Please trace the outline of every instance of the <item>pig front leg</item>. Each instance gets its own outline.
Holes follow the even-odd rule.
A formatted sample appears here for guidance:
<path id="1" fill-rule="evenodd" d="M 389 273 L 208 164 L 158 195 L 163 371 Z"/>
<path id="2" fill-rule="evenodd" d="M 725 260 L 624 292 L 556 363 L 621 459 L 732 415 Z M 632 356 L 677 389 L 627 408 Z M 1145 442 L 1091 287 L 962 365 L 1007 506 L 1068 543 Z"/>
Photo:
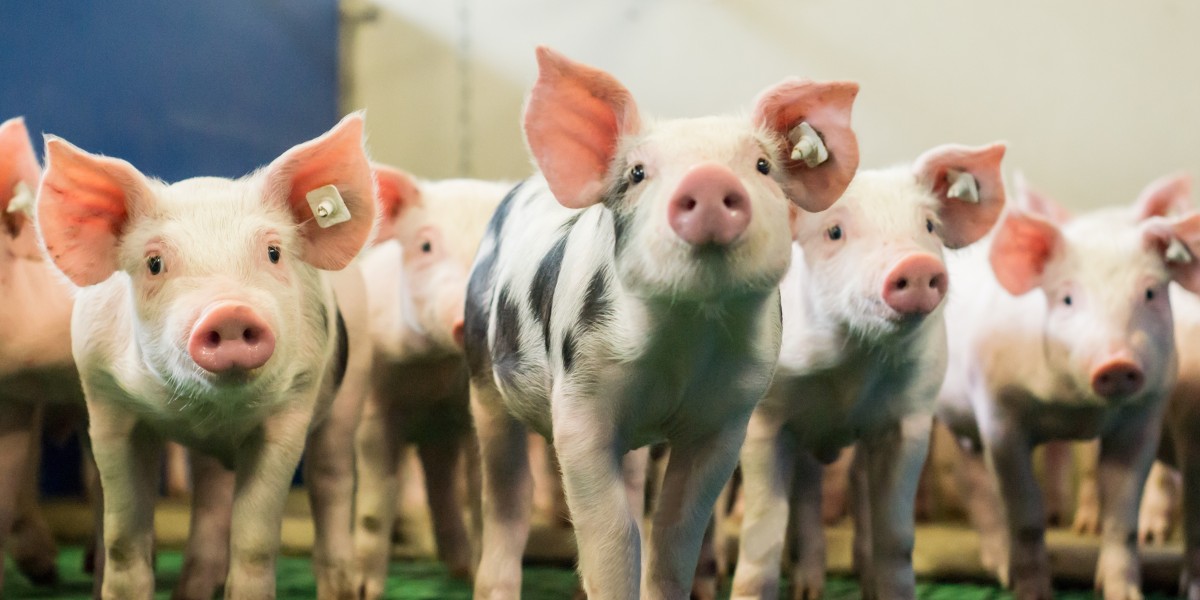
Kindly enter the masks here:
<path id="1" fill-rule="evenodd" d="M 1008 587 L 1008 563 L 1009 547 L 1007 526 L 1002 513 L 1002 502 L 1000 498 L 996 479 L 988 469 L 985 459 L 978 448 L 965 439 L 955 440 L 961 451 L 961 460 L 956 472 L 958 487 L 964 500 L 966 513 L 980 540 L 981 562 L 985 570 L 996 575 L 1002 586 Z"/>
<path id="2" fill-rule="evenodd" d="M 29 467 L 33 440 L 38 437 L 34 435 L 40 407 L 34 404 L 14 401 L 5 401 L 0 407 L 0 484 L 0 532 L 0 553 L 6 546 L 7 538 L 12 529 L 18 513 L 18 496 Z M 3 574 L 0 572 L 0 590 L 3 583 Z"/>
<path id="3" fill-rule="evenodd" d="M 462 474 L 460 462 L 464 444 L 461 435 L 451 435 L 445 438 L 420 444 L 418 450 L 425 477 L 426 490 L 437 549 L 438 558 L 445 563 L 452 577 L 469 580 L 473 571 L 471 543 L 464 524 L 462 510 L 464 503 L 460 493 L 459 479 Z"/>
<path id="4" fill-rule="evenodd" d="M 275 598 L 275 563 L 279 547 L 283 511 L 293 474 L 299 463 L 312 413 L 313 399 L 296 399 L 298 406 L 270 416 L 264 421 L 258 434 L 243 443 L 236 457 L 236 486 L 233 507 L 230 564 L 226 585 L 226 599 L 231 600 L 269 600 Z"/>
<path id="5" fill-rule="evenodd" d="M 172 594 L 172 600 L 206 600 L 212 598 L 217 589 L 224 583 L 229 564 L 229 543 L 235 483 L 235 475 L 215 459 L 194 450 L 188 453 L 192 494 L 192 506 L 189 531 L 179 580 Z"/>
<path id="6" fill-rule="evenodd" d="M 663 480 L 661 495 L 653 521 L 641 597 L 653 599 L 683 599 L 689 597 L 702 540 L 711 519 L 713 507 L 724 485 L 728 482 L 737 463 L 739 449 L 745 440 L 747 425 L 745 419 L 733 419 L 722 429 L 708 436 L 689 440 L 671 440 L 671 450 Z M 621 597 L 636 597 L 636 590 Z M 603 579 L 602 583 L 615 583 L 616 579 Z M 571 508 L 574 515 L 577 504 L 572 502 Z M 568 467 L 564 459 L 564 470 Z"/>
<path id="7" fill-rule="evenodd" d="M 157 491 L 161 458 L 161 440 L 144 427 L 138 427 L 137 418 L 88 393 L 91 444 L 103 494 L 103 551 L 96 572 L 102 574 L 100 597 L 104 600 L 131 600 L 152 598 L 154 591 L 153 556 L 154 548 L 154 503 Z"/>
<path id="8" fill-rule="evenodd" d="M 1175 524 L 1175 508 L 1178 502 L 1180 491 L 1177 476 L 1170 467 L 1160 461 L 1155 461 L 1149 474 L 1139 510 L 1138 537 L 1139 543 L 1153 545 L 1164 545 L 1171 534 Z"/>
<path id="9" fill-rule="evenodd" d="M 731 599 L 775 599 L 778 595 L 781 563 L 788 519 L 788 500 L 797 452 L 792 434 L 784 430 L 782 421 L 761 411 L 755 411 L 751 416 L 741 454 L 744 511 L 738 556 Z"/>
<path id="10" fill-rule="evenodd" d="M 574 525 L 579 554 L 579 569 L 585 594 L 592 600 L 637 598 L 641 573 L 641 552 L 638 520 L 629 499 L 623 476 L 623 454 L 617 450 L 619 444 L 615 431 L 605 424 L 605 417 L 577 409 L 566 408 L 554 411 L 555 444 L 562 470 L 564 490 Z M 696 564 L 694 555 L 688 567 L 688 587 Z M 485 457 L 485 486 L 487 478 Z"/>
<path id="11" fill-rule="evenodd" d="M 1032 463 L 1032 445 L 1023 432 L 1018 431 L 1011 421 L 1002 426 L 981 427 L 985 456 L 997 480 L 1009 532 L 1008 581 L 1017 600 L 1038 600 L 1053 598 L 1049 561 L 1044 538 L 1046 519 Z"/>
<path id="12" fill-rule="evenodd" d="M 792 598 L 796 600 L 815 600 L 823 595 L 826 566 L 826 542 L 823 524 L 822 505 L 824 489 L 822 484 L 824 467 L 812 454 L 801 450 L 797 453 L 795 473 L 792 489 L 791 511 L 795 559 L 792 571 Z"/>
<path id="13" fill-rule="evenodd" d="M 480 448 L 482 527 L 481 555 L 474 586 L 474 598 L 481 600 L 515 599 L 520 597 L 521 575 L 521 560 L 529 533 L 532 499 L 532 478 L 529 465 L 527 442 L 528 431 L 504 407 L 498 392 L 489 382 L 480 383 L 477 378 L 471 382 L 471 406 Z M 622 490 L 621 482 L 614 480 L 612 490 Z"/>
<path id="14" fill-rule="evenodd" d="M 375 392 L 368 396 L 355 436 L 357 484 L 354 506 L 355 515 L 354 532 L 355 554 L 359 571 L 359 596 L 365 600 L 372 600 L 383 596 L 390 556 L 392 527 L 395 516 L 396 499 L 400 489 L 399 479 L 400 441 L 392 406 Z"/>
<path id="15" fill-rule="evenodd" d="M 304 465 L 305 484 L 308 489 L 315 530 L 314 548 L 312 560 L 319 599 L 358 600 L 353 533 L 353 512 L 355 477 L 355 432 L 362 410 L 361 394 L 354 381 L 348 378 L 333 404 L 331 414 L 308 434 L 308 453 Z"/>
<path id="16" fill-rule="evenodd" d="M 860 438 L 856 451 L 867 478 L 868 494 L 858 494 L 854 502 L 869 502 L 868 510 L 855 512 L 869 514 L 870 565 L 865 572 L 872 578 L 861 580 L 865 598 L 891 599 L 915 597 L 915 583 L 912 561 L 914 538 L 915 503 L 920 476 L 927 456 L 932 428 L 932 416 L 928 414 L 913 414 L 905 417 L 894 425 Z"/>
<path id="17" fill-rule="evenodd" d="M 1161 405 L 1122 422 L 1118 428 L 1101 438 L 1099 459 L 1096 473 L 1101 512 L 1101 549 L 1096 574 L 1096 589 L 1103 593 L 1104 600 L 1141 600 L 1141 571 L 1136 542 L 1138 511 L 1145 482 L 1157 451 L 1161 433 L 1162 409 Z"/>
<path id="18" fill-rule="evenodd" d="M 1080 449 L 1080 462 L 1078 470 L 1079 479 L 1076 508 L 1072 528 L 1077 534 L 1094 536 L 1100 534 L 1101 516 L 1099 494 L 1097 480 L 1097 462 L 1100 451 L 1099 442 L 1095 440 L 1079 443 Z"/>
<path id="19" fill-rule="evenodd" d="M 59 578 L 56 560 L 58 553 L 57 546 L 50 528 L 41 509 L 39 495 L 40 438 L 36 434 L 41 428 L 34 426 L 35 435 L 31 436 L 31 457 L 18 498 L 18 515 L 13 527 L 13 558 L 21 572 L 33 583 L 40 586 L 55 586 Z"/>

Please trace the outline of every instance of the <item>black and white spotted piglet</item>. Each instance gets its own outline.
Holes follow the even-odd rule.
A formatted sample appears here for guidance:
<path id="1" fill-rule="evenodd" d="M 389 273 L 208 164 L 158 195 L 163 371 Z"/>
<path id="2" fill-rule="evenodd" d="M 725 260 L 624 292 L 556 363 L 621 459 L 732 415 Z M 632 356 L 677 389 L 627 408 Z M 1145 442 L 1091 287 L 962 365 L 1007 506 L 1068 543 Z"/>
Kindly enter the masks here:
<path id="1" fill-rule="evenodd" d="M 838 198 L 858 167 L 857 144 L 849 123 L 856 84 L 787 80 L 762 93 L 751 116 L 643 121 L 629 92 L 609 74 L 539 48 L 539 78 L 528 100 L 524 120 L 526 137 L 541 174 L 517 186 L 498 208 L 476 258 L 466 301 L 466 348 L 472 373 L 472 406 L 482 450 L 484 523 L 482 557 L 476 580 L 476 598 L 518 597 L 521 557 L 529 529 L 531 482 L 525 447 L 527 425 L 555 443 L 575 528 L 583 585 L 590 599 L 638 597 L 641 569 L 639 525 L 622 483 L 621 457 L 633 449 L 664 440 L 673 446 L 647 556 L 642 594 L 652 598 L 684 598 L 688 595 L 701 539 L 715 498 L 734 467 L 750 413 L 767 388 L 781 346 L 778 285 L 790 263 L 790 216 L 796 208 L 822 211 Z"/>

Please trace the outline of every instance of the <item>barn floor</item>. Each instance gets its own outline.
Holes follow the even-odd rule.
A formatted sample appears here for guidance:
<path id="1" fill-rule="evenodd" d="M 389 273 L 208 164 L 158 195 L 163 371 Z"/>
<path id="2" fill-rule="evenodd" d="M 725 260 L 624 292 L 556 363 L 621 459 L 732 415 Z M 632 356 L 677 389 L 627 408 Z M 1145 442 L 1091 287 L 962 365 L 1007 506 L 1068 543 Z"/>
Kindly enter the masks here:
<path id="1" fill-rule="evenodd" d="M 988 583 L 977 561 L 978 537 L 965 527 L 952 525 L 927 525 L 919 528 L 913 562 L 921 581 L 918 597 L 934 599 L 976 599 L 1007 598 L 1011 595 Z M 62 582 L 56 590 L 32 588 L 10 565 L 6 565 L 5 598 L 90 599 L 91 577 L 81 572 L 83 540 L 90 529 L 90 510 L 78 502 L 57 502 L 46 505 L 47 515 L 64 544 L 59 559 Z M 411 521 L 411 542 L 397 548 L 390 573 L 388 599 L 470 599 L 470 590 L 466 583 L 452 579 L 443 567 L 428 557 L 433 544 L 427 532 L 427 522 L 418 515 Z M 557 600 L 571 597 L 577 583 L 570 565 L 571 538 L 568 532 L 536 524 L 529 545 L 531 556 L 524 577 L 524 598 L 531 600 Z M 304 557 L 311 546 L 312 530 L 303 493 L 296 492 L 290 500 L 283 530 L 283 557 L 278 564 L 278 596 L 281 600 L 316 597 L 308 560 Z M 1060 531 L 1051 531 L 1048 537 L 1054 572 L 1062 578 L 1059 598 L 1095 598 L 1089 586 L 1096 550 L 1095 540 Z M 158 559 L 158 598 L 167 598 L 178 575 L 181 560 L 178 551 L 187 532 L 187 504 L 169 500 L 161 502 L 155 518 L 162 550 Z M 828 529 L 830 571 L 834 573 L 825 597 L 835 599 L 859 597 L 857 586 L 848 574 L 851 527 L 845 523 Z M 1180 547 L 1177 541 L 1162 548 L 1146 549 L 1143 554 L 1149 598 L 1169 598 L 1177 574 Z M 725 585 L 722 598 L 729 593 Z"/>

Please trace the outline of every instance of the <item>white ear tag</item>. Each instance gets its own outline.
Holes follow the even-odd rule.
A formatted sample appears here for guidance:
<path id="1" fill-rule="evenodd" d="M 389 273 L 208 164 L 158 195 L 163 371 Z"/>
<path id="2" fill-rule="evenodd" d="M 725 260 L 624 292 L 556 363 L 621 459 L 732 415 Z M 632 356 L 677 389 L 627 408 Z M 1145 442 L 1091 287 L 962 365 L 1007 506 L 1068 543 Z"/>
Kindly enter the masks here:
<path id="1" fill-rule="evenodd" d="M 829 156 L 828 150 L 818 134 L 807 122 L 802 122 L 789 132 L 788 137 L 789 141 L 794 143 L 790 158 L 794 160 L 801 160 L 810 168 L 816 167 L 826 161 Z"/>
<path id="2" fill-rule="evenodd" d="M 1185 245 L 1178 239 L 1172 238 L 1165 252 L 1165 258 L 1166 262 L 1171 263 L 1187 264 L 1192 262 L 1193 258 L 1191 253 Z"/>
<path id="3" fill-rule="evenodd" d="M 34 211 L 34 205 L 35 197 L 32 191 L 25 182 L 19 181 L 14 187 L 14 194 L 8 205 L 6 212 L 11 213 L 21 212 L 32 218 Z"/>
<path id="4" fill-rule="evenodd" d="M 330 184 L 311 191 L 306 195 L 306 199 L 320 228 L 327 228 L 333 225 L 350 220 L 351 215 L 344 201 L 335 185 Z"/>
<path id="5" fill-rule="evenodd" d="M 978 185 L 976 180 L 970 173 L 961 171 L 948 170 L 946 176 L 949 186 L 947 190 L 947 196 L 967 203 L 976 204 L 980 203 Z"/>

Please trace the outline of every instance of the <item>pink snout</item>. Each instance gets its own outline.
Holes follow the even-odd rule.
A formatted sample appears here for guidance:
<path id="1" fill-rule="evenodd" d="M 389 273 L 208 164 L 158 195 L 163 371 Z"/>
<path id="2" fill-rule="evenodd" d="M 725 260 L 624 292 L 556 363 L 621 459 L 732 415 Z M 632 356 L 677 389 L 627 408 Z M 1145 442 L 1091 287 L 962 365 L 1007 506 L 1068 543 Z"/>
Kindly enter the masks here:
<path id="1" fill-rule="evenodd" d="M 747 227 L 751 214 L 749 195 L 739 179 L 727 167 L 716 164 L 705 164 L 694 168 L 683 178 L 670 201 L 668 208 L 668 220 L 673 230 L 686 242 L 695 246 L 711 244 L 725 246 L 731 244 Z"/>
<path id="2" fill-rule="evenodd" d="M 1133 361 L 1127 358 L 1122 357 L 1108 360 L 1093 370 L 1091 376 L 1091 385 L 1094 392 L 1098 395 L 1105 398 L 1116 398 L 1129 396 L 1135 394 L 1141 390 L 1145 381 L 1145 376 L 1141 368 Z"/>
<path id="3" fill-rule="evenodd" d="M 896 263 L 886 277 L 882 297 L 887 305 L 902 315 L 925 315 L 936 309 L 944 297 L 947 289 L 948 277 L 943 262 L 931 254 L 920 253 L 907 255 Z"/>
<path id="4" fill-rule="evenodd" d="M 219 374 L 237 370 L 245 371 L 263 366 L 272 356 L 275 346 L 275 338 L 271 329 L 262 317 L 249 305 L 231 302 L 222 302 L 210 307 L 198 320 L 193 328 L 188 345 L 188 352 L 197 365 L 209 372 Z"/>

